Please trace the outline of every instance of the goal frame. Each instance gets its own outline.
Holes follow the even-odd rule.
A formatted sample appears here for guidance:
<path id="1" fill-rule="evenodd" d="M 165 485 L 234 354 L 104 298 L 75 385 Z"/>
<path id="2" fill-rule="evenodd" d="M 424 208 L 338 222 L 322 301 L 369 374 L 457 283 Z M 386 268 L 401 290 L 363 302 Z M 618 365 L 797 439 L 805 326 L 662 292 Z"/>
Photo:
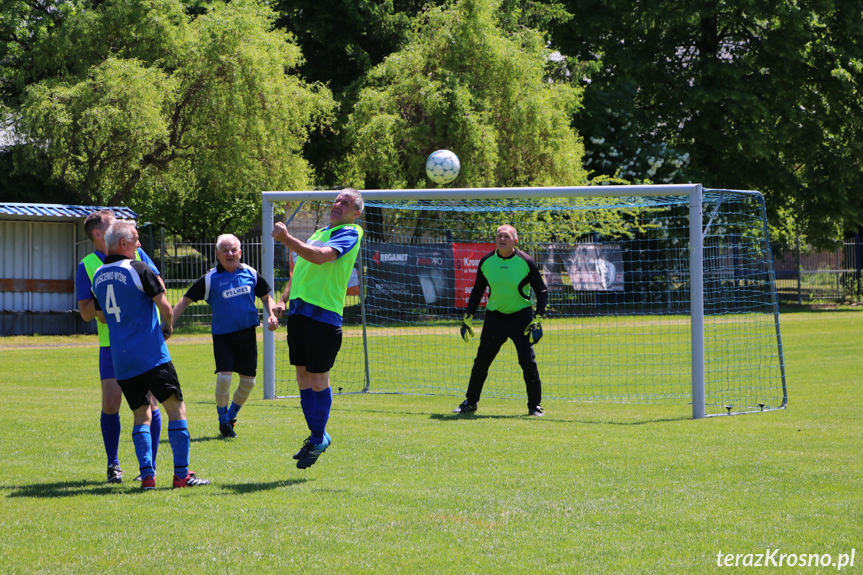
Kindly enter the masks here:
<path id="1" fill-rule="evenodd" d="M 691 377 L 692 419 L 706 418 L 705 394 L 704 261 L 703 239 L 705 231 L 702 227 L 703 215 L 702 201 L 704 188 L 701 184 L 665 184 L 661 185 L 618 185 L 559 187 L 452 188 L 385 190 L 361 190 L 364 200 L 422 200 L 568 198 L 655 196 L 688 196 L 690 285 Z M 305 191 L 262 191 L 262 276 L 274 287 L 274 241 L 271 235 L 274 225 L 275 203 L 293 201 L 333 201 L 338 194 L 338 190 L 309 190 Z M 275 399 L 275 333 L 264 329 L 263 336 L 264 357 L 263 364 L 263 390 L 265 399 Z M 781 357 L 782 345 L 778 317 L 778 304 L 773 288 L 773 301 L 778 349 Z M 784 408 L 787 402 L 785 383 L 784 358 L 780 360 Z M 771 265 L 770 282 L 775 286 L 775 276 Z"/>

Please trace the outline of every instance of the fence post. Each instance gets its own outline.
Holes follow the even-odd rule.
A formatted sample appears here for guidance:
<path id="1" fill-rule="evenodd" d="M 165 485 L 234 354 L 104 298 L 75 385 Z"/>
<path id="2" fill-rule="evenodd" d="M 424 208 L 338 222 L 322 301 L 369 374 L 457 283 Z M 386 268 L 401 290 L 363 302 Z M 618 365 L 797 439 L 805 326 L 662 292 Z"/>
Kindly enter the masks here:
<path id="1" fill-rule="evenodd" d="M 860 233 L 855 233 L 855 260 L 856 282 L 856 295 L 863 295 L 863 285 L 861 285 L 861 279 L 863 279 L 863 240 L 862 242 Z"/>
<path id="2" fill-rule="evenodd" d="M 798 305 L 802 305 L 802 271 L 800 255 L 800 248 L 799 231 L 795 236 L 795 259 L 797 275 L 797 293 Z"/>

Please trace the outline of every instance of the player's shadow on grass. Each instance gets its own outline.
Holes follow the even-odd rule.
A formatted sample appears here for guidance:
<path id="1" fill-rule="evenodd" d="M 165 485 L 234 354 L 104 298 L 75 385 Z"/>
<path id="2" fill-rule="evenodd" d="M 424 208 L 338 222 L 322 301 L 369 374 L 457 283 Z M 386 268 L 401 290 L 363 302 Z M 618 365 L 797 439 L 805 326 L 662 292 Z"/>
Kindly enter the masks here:
<path id="1" fill-rule="evenodd" d="M 141 493 L 140 487 L 129 488 L 129 484 L 121 485 L 111 485 L 98 481 L 82 481 L 72 483 L 64 482 L 42 483 L 29 485 L 9 486 L 0 486 L 0 489 L 9 489 L 8 498 L 49 498 L 72 497 L 84 495 L 107 495 L 137 493 Z M 285 487 L 298 486 L 310 480 L 306 478 L 296 478 L 277 481 L 227 484 L 217 482 L 214 486 L 238 495 L 270 490 Z M 162 489 L 156 490 L 171 490 L 170 483 Z"/>
<path id="2" fill-rule="evenodd" d="M 190 443 L 199 443 L 213 441 L 221 441 L 229 439 L 218 433 L 214 435 L 204 435 L 194 436 L 190 438 Z"/>
<path id="3" fill-rule="evenodd" d="M 475 413 L 459 414 L 434 413 L 429 416 L 430 419 L 444 421 L 464 421 L 486 419 L 527 419 L 529 416 L 521 414 L 477 414 Z"/>
<path id="4" fill-rule="evenodd" d="M 286 479 L 277 481 L 265 482 L 238 483 L 230 484 L 219 483 L 218 487 L 224 490 L 230 491 L 234 494 L 239 495 L 263 491 L 267 491 L 283 487 L 291 487 L 300 485 L 310 480 L 306 478 L 298 478 L 296 479 Z"/>
<path id="5" fill-rule="evenodd" d="M 103 481 L 82 481 L 78 482 L 59 482 L 12 486 L 4 486 L 3 489 L 10 489 L 9 498 L 46 498 L 69 497 L 84 495 L 104 495 L 122 493 L 126 491 L 120 486 L 107 484 Z"/>
<path id="6" fill-rule="evenodd" d="M 652 419 L 636 420 L 590 419 L 561 419 L 547 416 L 538 418 L 533 418 L 525 414 L 497 415 L 471 413 L 463 414 L 444 414 L 436 413 L 429 416 L 430 419 L 441 421 L 465 421 L 487 419 L 536 419 L 540 422 L 555 423 L 567 422 L 580 424 L 595 425 L 635 426 L 640 425 L 668 423 L 685 421 L 693 419 L 689 416 L 667 417 Z"/>

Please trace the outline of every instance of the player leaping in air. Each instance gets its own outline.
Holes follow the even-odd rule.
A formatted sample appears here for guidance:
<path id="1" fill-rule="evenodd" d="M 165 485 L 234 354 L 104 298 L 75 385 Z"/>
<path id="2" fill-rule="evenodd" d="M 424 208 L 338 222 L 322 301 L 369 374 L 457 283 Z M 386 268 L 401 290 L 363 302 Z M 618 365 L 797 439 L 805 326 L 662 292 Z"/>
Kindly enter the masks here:
<path id="1" fill-rule="evenodd" d="M 332 392 L 328 376 L 342 342 L 342 317 L 348 282 L 357 257 L 363 232 L 362 228 L 354 223 L 363 211 L 363 201 L 359 192 L 353 189 L 343 189 L 331 207 L 329 227 L 317 230 L 306 243 L 292 236 L 282 222 L 275 223 L 272 236 L 298 255 L 292 277 L 275 309 L 276 315 L 281 316 L 287 303 L 289 356 L 291 364 L 295 366 L 302 410 L 310 431 L 310 436 L 294 456 L 297 461 L 297 467 L 303 469 L 313 465 L 330 444 L 331 440 L 326 428 L 332 404 Z"/>

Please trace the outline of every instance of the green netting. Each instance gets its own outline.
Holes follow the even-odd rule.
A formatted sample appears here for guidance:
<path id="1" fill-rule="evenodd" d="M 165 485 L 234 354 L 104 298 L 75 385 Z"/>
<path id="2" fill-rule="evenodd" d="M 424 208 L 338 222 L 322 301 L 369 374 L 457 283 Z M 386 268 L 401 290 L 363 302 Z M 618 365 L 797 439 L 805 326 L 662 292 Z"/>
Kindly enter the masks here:
<path id="1" fill-rule="evenodd" d="M 498 224 L 509 223 L 518 228 L 518 246 L 538 263 L 549 289 L 549 319 L 544 323 L 545 337 L 535 348 L 542 381 L 544 401 L 571 400 L 677 404 L 687 414 L 691 400 L 691 354 L 688 196 L 621 197 L 367 202 L 361 223 L 366 231 L 357 272 L 364 296 L 348 295 L 343 346 L 330 378 L 335 391 L 463 395 L 477 348 L 476 339 L 468 345 L 458 337 L 458 328 L 475 274 L 476 261 L 494 248 L 490 243 Z M 760 193 L 706 189 L 703 198 L 704 260 L 705 390 L 708 414 L 776 409 L 784 405 L 786 399 L 771 256 Z M 492 367 L 482 396 L 525 399 L 524 384 L 512 344 L 506 344 Z M 293 373 L 282 341 L 277 363 L 277 394 L 295 395 Z M 308 213 L 321 213 L 319 206 L 307 205 Z"/>

